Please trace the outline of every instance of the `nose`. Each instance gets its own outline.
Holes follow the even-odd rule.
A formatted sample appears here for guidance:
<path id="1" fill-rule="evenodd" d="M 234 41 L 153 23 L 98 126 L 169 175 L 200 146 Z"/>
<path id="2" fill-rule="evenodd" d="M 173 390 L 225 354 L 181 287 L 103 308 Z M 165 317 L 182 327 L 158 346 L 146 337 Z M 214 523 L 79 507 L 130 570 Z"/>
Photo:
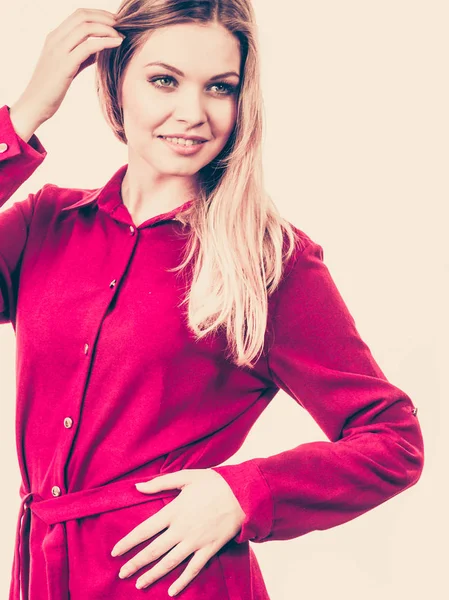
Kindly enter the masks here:
<path id="1" fill-rule="evenodd" d="M 182 93 L 177 94 L 177 97 L 174 112 L 174 116 L 177 121 L 184 121 L 189 123 L 192 125 L 198 125 L 205 122 L 206 118 L 206 113 L 203 100 L 200 93 L 193 90 L 187 90 Z"/>

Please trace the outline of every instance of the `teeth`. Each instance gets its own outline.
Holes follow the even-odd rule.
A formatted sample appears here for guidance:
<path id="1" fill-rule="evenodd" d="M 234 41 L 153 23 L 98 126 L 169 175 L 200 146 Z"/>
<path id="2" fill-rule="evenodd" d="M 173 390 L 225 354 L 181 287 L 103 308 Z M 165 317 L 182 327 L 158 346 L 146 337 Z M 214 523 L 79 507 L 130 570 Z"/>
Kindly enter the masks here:
<path id="1" fill-rule="evenodd" d="M 164 139 L 173 143 L 176 143 L 180 145 L 186 146 L 197 145 L 204 142 L 197 140 L 186 139 L 180 138 L 174 138 L 162 136 L 160 136 Z"/>

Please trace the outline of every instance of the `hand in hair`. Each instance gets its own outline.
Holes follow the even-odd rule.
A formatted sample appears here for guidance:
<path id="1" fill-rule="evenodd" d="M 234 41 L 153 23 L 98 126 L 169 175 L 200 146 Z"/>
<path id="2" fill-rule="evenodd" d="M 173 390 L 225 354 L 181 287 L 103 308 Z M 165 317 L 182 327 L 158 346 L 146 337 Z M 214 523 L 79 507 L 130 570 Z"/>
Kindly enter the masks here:
<path id="1" fill-rule="evenodd" d="M 119 46 L 124 37 L 113 28 L 117 20 L 113 14 L 105 10 L 87 9 L 78 9 L 67 18 L 55 29 L 49 32 L 30 81 L 25 90 L 12 108 L 12 112 L 19 116 L 18 121 L 34 122 L 35 128 L 53 116 L 60 106 L 74 78 L 84 69 L 95 62 L 97 53 L 107 48 L 113 48 Z"/>

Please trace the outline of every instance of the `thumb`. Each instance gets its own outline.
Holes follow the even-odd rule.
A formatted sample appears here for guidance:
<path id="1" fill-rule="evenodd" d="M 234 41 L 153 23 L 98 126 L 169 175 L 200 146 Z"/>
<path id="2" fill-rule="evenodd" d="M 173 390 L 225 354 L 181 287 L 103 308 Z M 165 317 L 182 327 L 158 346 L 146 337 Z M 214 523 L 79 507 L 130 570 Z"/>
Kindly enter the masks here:
<path id="1" fill-rule="evenodd" d="M 77 72 L 74 77 L 75 78 L 86 68 L 96 62 L 97 54 L 98 53 L 93 53 L 86 59 L 81 63 L 79 67 Z"/>
<path id="2" fill-rule="evenodd" d="M 136 483 L 135 485 L 138 490 L 144 493 L 153 493 L 158 491 L 174 489 L 181 489 L 190 481 L 185 470 L 173 472 L 157 476 L 148 481 Z"/>

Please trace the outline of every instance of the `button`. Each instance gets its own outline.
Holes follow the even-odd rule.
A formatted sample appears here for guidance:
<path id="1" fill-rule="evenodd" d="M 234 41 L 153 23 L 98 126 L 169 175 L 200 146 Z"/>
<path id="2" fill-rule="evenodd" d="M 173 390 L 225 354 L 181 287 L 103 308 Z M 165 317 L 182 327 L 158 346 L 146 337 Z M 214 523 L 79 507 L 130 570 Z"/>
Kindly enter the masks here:
<path id="1" fill-rule="evenodd" d="M 87 356 L 89 349 L 89 344 L 87 343 L 85 343 L 84 348 L 84 352 Z"/>
<path id="2" fill-rule="evenodd" d="M 73 420 L 69 417 L 66 417 L 64 420 L 64 426 L 67 428 L 71 428 L 73 424 Z"/>
<path id="3" fill-rule="evenodd" d="M 7 143 L 0 143 L 0 153 L 3 153 L 7 151 L 9 147 Z"/>
<path id="4" fill-rule="evenodd" d="M 57 486 L 53 486 L 51 490 L 52 494 L 52 495 L 56 497 L 61 495 L 61 489 Z"/>
<path id="5" fill-rule="evenodd" d="M 131 235 L 134 235 L 135 233 L 135 227 L 131 225 L 130 224 L 129 228 Z"/>
<path id="6" fill-rule="evenodd" d="M 413 407 L 412 413 L 415 417 L 416 416 L 418 411 L 418 409 L 416 406 L 414 409 Z"/>
<path id="7" fill-rule="evenodd" d="M 113 279 L 109 285 L 110 288 L 112 288 L 116 285 L 117 281 L 115 278 L 114 281 Z"/>

